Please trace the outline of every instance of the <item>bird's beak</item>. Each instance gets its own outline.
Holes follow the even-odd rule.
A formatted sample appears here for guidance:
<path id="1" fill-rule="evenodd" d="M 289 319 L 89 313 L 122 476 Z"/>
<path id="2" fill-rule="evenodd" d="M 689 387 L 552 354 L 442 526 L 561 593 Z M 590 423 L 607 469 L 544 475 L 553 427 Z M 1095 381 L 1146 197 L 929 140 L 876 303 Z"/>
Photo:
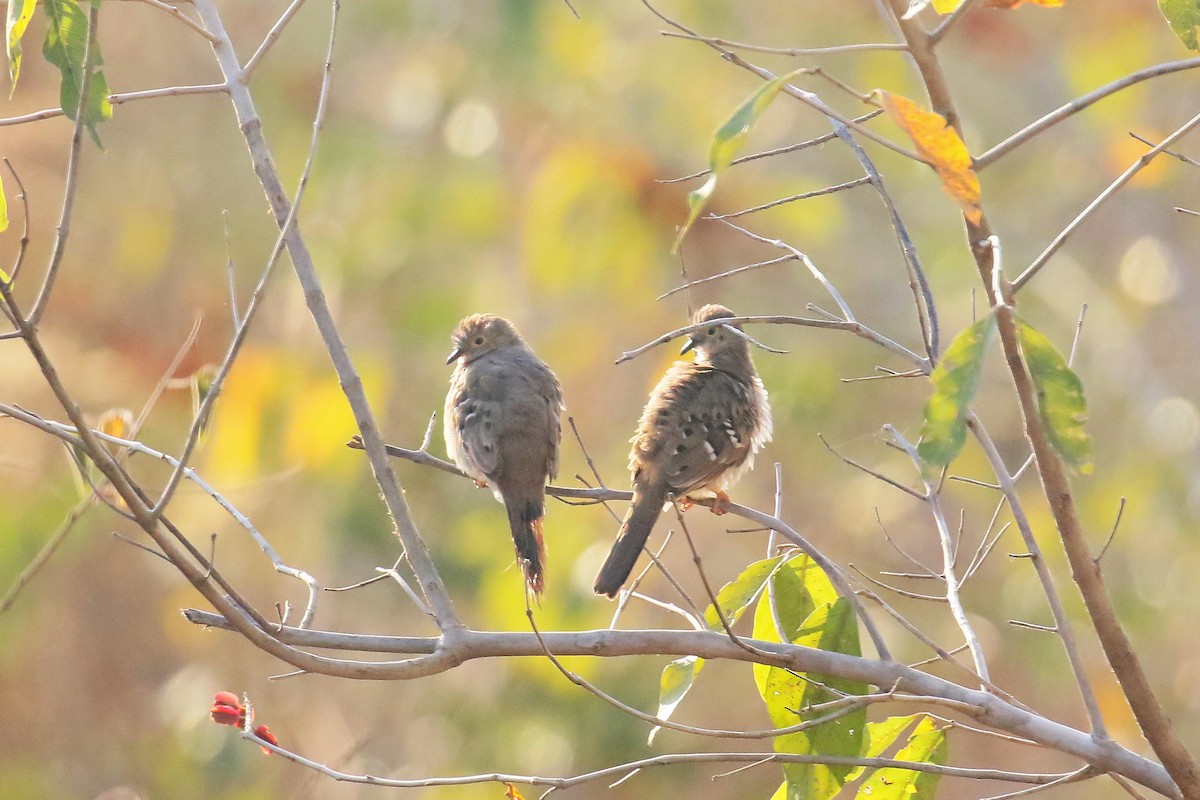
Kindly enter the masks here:
<path id="1" fill-rule="evenodd" d="M 462 354 L 461 347 L 455 347 L 448 356 L 446 360 L 446 364 L 449 364 L 457 360 Z"/>
<path id="2" fill-rule="evenodd" d="M 698 344 L 696 340 L 693 336 L 689 336 L 680 351 L 680 355 L 683 355 L 694 349 Z"/>

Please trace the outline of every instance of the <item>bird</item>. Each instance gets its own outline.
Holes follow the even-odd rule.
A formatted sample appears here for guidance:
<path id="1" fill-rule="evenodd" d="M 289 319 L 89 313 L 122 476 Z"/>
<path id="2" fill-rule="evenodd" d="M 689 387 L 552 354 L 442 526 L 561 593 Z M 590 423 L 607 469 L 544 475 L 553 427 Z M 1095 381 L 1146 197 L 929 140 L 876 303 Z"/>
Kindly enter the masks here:
<path id="1" fill-rule="evenodd" d="M 448 456 L 481 487 L 490 486 L 497 500 L 504 504 L 517 557 L 529 590 L 539 599 L 544 590 L 546 557 L 543 529 L 546 484 L 557 472 L 563 405 L 561 386 L 554 372 L 536 356 L 509 320 L 491 314 L 474 313 L 461 320 L 452 333 L 453 349 L 446 361 L 454 364 L 444 410 L 444 438 Z"/>
<path id="2" fill-rule="evenodd" d="M 695 350 L 695 361 L 676 361 L 656 384 L 642 412 L 629 457 L 634 495 L 611 550 L 594 583 L 594 593 L 614 598 L 629 576 L 662 509 L 673 497 L 690 506 L 688 499 L 716 495 L 713 512 L 726 513 L 730 500 L 725 491 L 753 466 L 754 457 L 771 438 L 773 427 L 767 393 L 750 357 L 748 342 L 739 325 L 720 321 L 735 316 L 727 307 L 710 303 L 694 313 L 693 324 L 713 323 L 691 333 L 680 354 Z"/>

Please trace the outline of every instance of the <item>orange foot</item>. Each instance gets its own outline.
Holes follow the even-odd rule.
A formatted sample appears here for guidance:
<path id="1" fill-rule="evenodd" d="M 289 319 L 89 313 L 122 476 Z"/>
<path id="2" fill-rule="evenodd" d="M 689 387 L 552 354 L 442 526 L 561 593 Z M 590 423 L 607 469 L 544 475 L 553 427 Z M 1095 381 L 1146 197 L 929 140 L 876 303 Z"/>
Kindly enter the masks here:
<path id="1" fill-rule="evenodd" d="M 686 495 L 676 501 L 681 512 L 685 512 L 692 508 L 695 504 L 693 500 L 688 496 Z"/>
<path id="2" fill-rule="evenodd" d="M 716 490 L 715 494 L 716 496 L 713 504 L 711 508 L 713 514 L 720 516 L 728 513 L 731 502 L 729 495 L 722 490 Z"/>
<path id="3" fill-rule="evenodd" d="M 487 481 L 473 480 L 476 486 L 481 489 L 489 487 Z"/>

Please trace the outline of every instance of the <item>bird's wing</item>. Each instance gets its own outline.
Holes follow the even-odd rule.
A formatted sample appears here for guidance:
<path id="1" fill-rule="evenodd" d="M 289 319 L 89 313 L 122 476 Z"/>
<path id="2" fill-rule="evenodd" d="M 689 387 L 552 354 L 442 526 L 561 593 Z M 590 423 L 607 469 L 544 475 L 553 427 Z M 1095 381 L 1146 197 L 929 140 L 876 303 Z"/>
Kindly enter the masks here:
<path id="1" fill-rule="evenodd" d="M 558 474 L 559 450 L 562 436 L 560 419 L 563 408 L 561 387 L 554 373 L 545 364 L 538 362 L 541 369 L 536 381 L 539 386 L 539 395 L 544 401 L 542 406 L 543 416 L 539 429 L 545 437 L 547 448 L 546 474 L 551 480 Z"/>
<path id="2" fill-rule="evenodd" d="M 446 432 L 447 448 L 457 464 L 477 480 L 489 479 L 496 473 L 499 463 L 498 430 L 503 421 L 501 399 L 493 388 L 491 376 L 483 376 L 473 368 L 456 377 L 446 401 Z"/>
<path id="3" fill-rule="evenodd" d="M 678 362 L 666 374 L 655 389 L 643 413 L 631 455 L 631 466 L 634 470 L 648 462 L 664 476 L 674 492 L 679 495 L 714 483 L 726 471 L 743 463 L 751 451 L 750 433 L 755 428 L 749 386 L 727 373 L 687 362 Z"/>

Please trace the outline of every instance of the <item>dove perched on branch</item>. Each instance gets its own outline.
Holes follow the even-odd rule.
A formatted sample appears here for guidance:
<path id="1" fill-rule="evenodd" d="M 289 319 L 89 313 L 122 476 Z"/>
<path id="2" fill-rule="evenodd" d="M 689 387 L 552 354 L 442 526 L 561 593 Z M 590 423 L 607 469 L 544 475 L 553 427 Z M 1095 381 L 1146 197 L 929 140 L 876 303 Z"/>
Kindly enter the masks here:
<path id="1" fill-rule="evenodd" d="M 730 499 L 725 492 L 753 463 L 755 454 L 772 438 L 772 423 L 767 394 L 751 360 L 749 346 L 738 325 L 723 323 L 721 319 L 736 316 L 727 307 L 707 304 L 694 314 L 693 323 L 712 322 L 711 326 L 691 333 L 680 354 L 695 350 L 695 362 L 678 361 L 669 368 L 650 395 L 633 438 L 629 464 L 633 479 L 633 498 L 614 545 L 594 584 L 595 593 L 614 597 L 629 576 L 660 513 L 670 496 L 686 502 L 687 497 L 716 496 L 713 512 L 724 513 Z"/>
<path id="2" fill-rule="evenodd" d="M 446 449 L 452 460 L 481 486 L 490 486 L 496 498 L 505 505 L 518 560 L 528 586 L 536 595 L 543 593 L 546 557 L 543 533 L 546 483 L 556 475 L 561 431 L 562 394 L 556 375 L 534 354 L 510 321 L 490 314 L 473 314 L 460 321 L 452 336 L 453 349 L 446 363 L 456 362 L 445 403 L 444 430 Z"/>

